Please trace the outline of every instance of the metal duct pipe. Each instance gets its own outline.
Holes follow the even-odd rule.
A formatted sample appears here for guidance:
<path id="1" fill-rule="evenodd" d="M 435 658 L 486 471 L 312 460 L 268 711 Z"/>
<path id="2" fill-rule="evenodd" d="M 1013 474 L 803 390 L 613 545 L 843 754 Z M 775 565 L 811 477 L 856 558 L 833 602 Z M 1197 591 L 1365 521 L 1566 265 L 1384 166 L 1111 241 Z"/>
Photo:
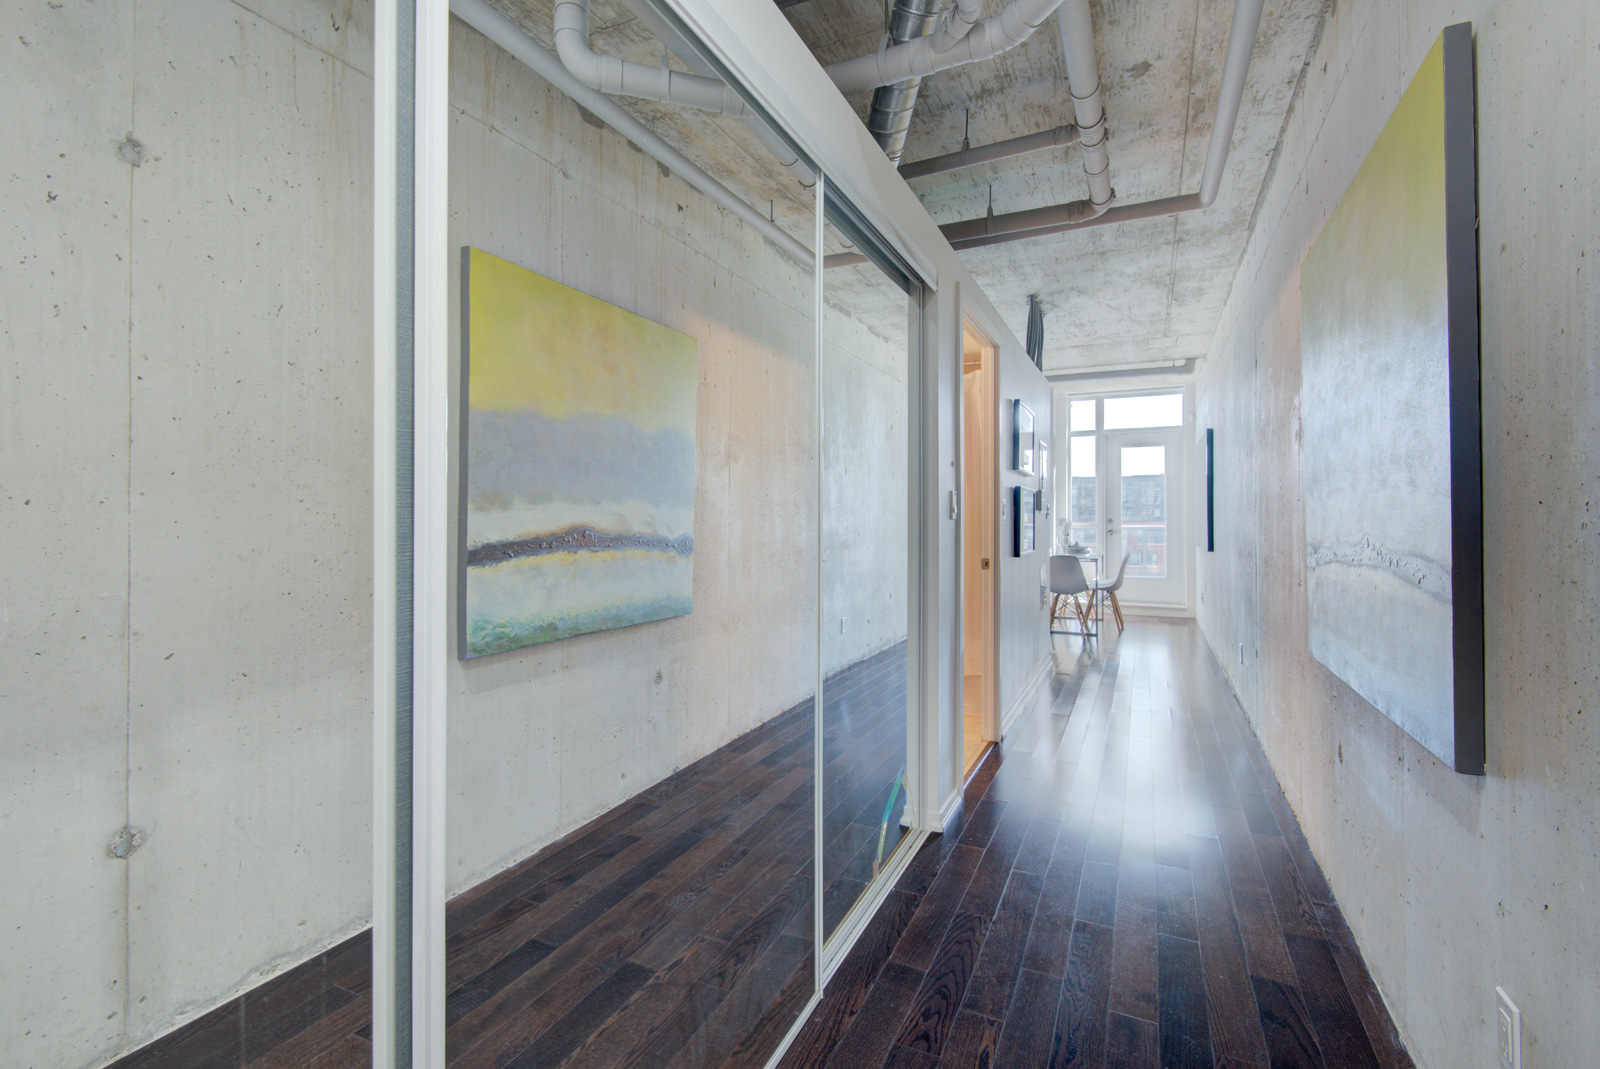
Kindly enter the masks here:
<path id="1" fill-rule="evenodd" d="M 557 58 L 544 50 L 523 31 L 483 0 L 451 0 L 450 10 L 470 26 L 618 132 L 644 152 L 659 161 L 699 191 L 734 214 L 803 265 L 813 262 L 812 252 L 636 120 L 606 95 L 578 81 Z"/>
<path id="2" fill-rule="evenodd" d="M 1108 206 L 1113 196 L 1110 180 L 1105 113 L 1097 67 L 1093 29 L 1088 0 L 1064 0 L 1055 12 L 1060 40 L 1067 71 L 1069 92 L 1073 100 L 1084 172 L 1087 177 L 1093 214 L 1098 215 Z"/>
<path id="3" fill-rule="evenodd" d="M 1198 193 L 1124 205 L 1114 205 L 1093 218 L 1083 215 L 1073 218 L 1073 210 L 1084 203 L 1080 201 L 1066 204 L 945 225 L 941 228 L 955 249 L 976 248 L 1076 229 L 1183 213 L 1203 207 Z"/>
<path id="4" fill-rule="evenodd" d="M 921 77 L 914 77 L 891 85 L 878 87 L 874 93 L 866 126 L 891 161 L 897 164 L 901 156 L 921 83 Z M 888 38 L 896 45 L 927 36 L 936 26 L 941 0 L 895 0 L 889 21 Z"/>
<path id="5" fill-rule="evenodd" d="M 672 70 L 664 64 L 659 67 L 597 54 L 589 46 L 588 0 L 556 0 L 553 17 L 555 44 L 562 63 L 581 84 L 608 94 L 617 94 L 682 105 L 727 115 L 742 116 L 751 114 L 749 106 L 732 88 L 720 80 Z"/>
<path id="6" fill-rule="evenodd" d="M 1218 102 L 1200 192 L 1109 208 L 1092 219 L 1075 215 L 1076 202 L 941 226 L 956 249 L 981 247 L 1087 227 L 1184 213 L 1209 207 L 1216 198 L 1230 149 L 1264 0 L 1236 0 Z"/>
<path id="7" fill-rule="evenodd" d="M 1006 51 L 1028 38 L 1055 10 L 1061 0 L 1014 0 L 998 14 L 979 20 L 969 31 L 939 52 L 934 45 L 945 43 L 947 35 L 939 33 L 897 45 L 890 45 L 864 55 L 830 65 L 825 70 L 841 93 L 850 94 L 990 58 Z"/>
<path id="8" fill-rule="evenodd" d="M 962 149 L 955 152 L 899 166 L 899 173 L 903 178 L 910 179 L 962 169 L 967 167 L 1077 143 L 1078 139 L 1078 127 L 1069 124 L 1052 129 L 1003 140 L 974 148 L 964 141 Z"/>

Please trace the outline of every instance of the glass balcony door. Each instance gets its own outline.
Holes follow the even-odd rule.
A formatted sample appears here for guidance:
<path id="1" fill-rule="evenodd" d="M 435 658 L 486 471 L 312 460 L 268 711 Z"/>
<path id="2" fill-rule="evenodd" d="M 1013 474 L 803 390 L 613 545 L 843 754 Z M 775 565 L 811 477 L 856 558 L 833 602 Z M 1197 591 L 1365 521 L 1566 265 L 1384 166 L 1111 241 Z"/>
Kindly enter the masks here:
<path id="1" fill-rule="evenodd" d="M 1113 578 L 1125 553 L 1128 558 L 1120 602 L 1131 604 L 1179 606 L 1185 603 L 1186 522 L 1181 428 L 1106 432 L 1103 436 L 1101 491 L 1102 544 L 1109 548 L 1100 566 L 1107 578 Z"/>

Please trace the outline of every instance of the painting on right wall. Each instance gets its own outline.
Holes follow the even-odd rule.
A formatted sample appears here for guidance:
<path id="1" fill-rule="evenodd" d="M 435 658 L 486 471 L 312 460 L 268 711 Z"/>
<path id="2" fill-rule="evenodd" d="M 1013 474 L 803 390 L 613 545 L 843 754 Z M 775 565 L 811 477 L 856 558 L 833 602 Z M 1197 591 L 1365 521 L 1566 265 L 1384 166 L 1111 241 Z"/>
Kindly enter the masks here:
<path id="1" fill-rule="evenodd" d="M 1302 436 L 1310 652 L 1322 663 L 1424 746 L 1460 773 L 1484 773 L 1483 616 L 1473 43 L 1470 23 L 1446 28 L 1430 52 L 1302 263 Z"/>

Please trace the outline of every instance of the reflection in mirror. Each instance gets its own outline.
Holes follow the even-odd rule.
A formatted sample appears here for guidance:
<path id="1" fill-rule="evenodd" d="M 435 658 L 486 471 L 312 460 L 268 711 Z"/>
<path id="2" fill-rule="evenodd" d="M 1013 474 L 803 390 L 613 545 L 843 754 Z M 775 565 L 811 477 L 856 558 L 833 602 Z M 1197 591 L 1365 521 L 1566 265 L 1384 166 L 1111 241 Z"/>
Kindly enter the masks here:
<path id="1" fill-rule="evenodd" d="M 585 94 L 557 60 L 550 3 L 499 3 L 517 37 L 488 16 L 452 26 L 451 246 L 475 249 L 461 293 L 465 441 L 462 456 L 467 633 L 491 636 L 482 654 L 453 664 L 449 748 L 450 938 L 446 990 L 449 1064 L 464 1067 L 528 1064 L 600 1069 L 623 1065 L 762 1065 L 814 991 L 813 701 L 817 672 L 815 420 L 814 194 L 760 120 L 632 97 Z M 595 2 L 583 47 L 599 54 L 709 76 L 715 71 L 648 6 Z M 479 252 L 508 265 L 515 291 L 493 290 L 477 273 Z M 546 65 L 536 69 L 508 59 L 502 48 Z M 536 612 L 540 626 L 514 627 Z"/>
<path id="2" fill-rule="evenodd" d="M 908 541 L 911 358 L 916 349 L 915 304 L 901 281 L 869 261 L 829 269 L 825 278 L 823 347 L 822 602 L 824 687 L 822 808 L 824 933 L 830 936 L 886 865 L 906 833 L 908 609 L 911 575 Z M 829 214 L 840 225 L 830 228 L 826 253 L 844 252 L 848 221 L 830 199 Z"/>

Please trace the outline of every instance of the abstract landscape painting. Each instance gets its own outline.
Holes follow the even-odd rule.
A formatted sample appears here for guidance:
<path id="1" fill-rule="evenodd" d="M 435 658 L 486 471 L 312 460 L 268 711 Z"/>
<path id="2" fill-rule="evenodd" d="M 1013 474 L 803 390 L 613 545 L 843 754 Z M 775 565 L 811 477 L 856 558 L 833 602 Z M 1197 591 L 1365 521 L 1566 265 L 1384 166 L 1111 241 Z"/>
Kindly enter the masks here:
<path id="1" fill-rule="evenodd" d="M 1301 265 L 1303 465 L 1310 653 L 1419 742 L 1460 772 L 1482 773 L 1483 759 L 1481 504 L 1479 474 L 1478 347 L 1470 27 L 1453 26 L 1436 42 Z"/>
<path id="2" fill-rule="evenodd" d="M 484 252 L 463 249 L 463 426 L 458 647 L 461 657 L 475 657 L 585 634 L 688 614 L 692 609 L 697 363 L 696 340 Z"/>

